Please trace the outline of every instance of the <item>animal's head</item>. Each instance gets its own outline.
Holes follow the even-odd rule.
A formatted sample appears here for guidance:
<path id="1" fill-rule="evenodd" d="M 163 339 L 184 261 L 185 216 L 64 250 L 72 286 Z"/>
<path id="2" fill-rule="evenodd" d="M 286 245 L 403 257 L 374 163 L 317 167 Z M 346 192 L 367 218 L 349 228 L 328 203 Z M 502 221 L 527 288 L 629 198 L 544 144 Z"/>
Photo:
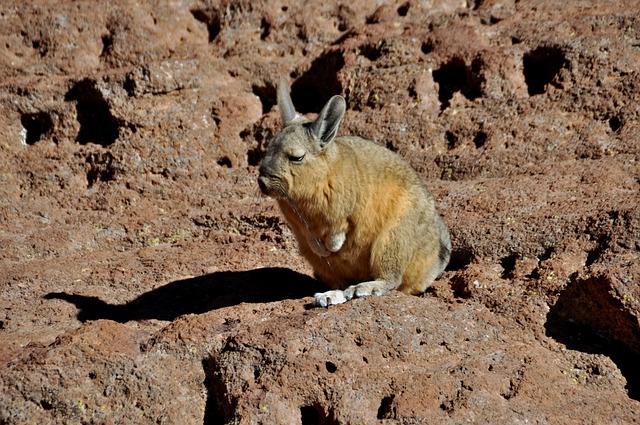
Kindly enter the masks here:
<path id="1" fill-rule="evenodd" d="M 311 192 L 318 183 L 326 180 L 329 170 L 330 162 L 334 160 L 335 151 L 331 147 L 346 109 L 346 101 L 340 96 L 333 96 L 324 107 L 315 121 L 311 121 L 296 113 L 289 92 L 289 86 L 286 80 L 281 80 L 278 91 L 278 105 L 280 110 L 283 128 L 268 144 L 266 153 L 260 166 L 258 183 L 263 194 L 278 198 L 296 197 Z"/>

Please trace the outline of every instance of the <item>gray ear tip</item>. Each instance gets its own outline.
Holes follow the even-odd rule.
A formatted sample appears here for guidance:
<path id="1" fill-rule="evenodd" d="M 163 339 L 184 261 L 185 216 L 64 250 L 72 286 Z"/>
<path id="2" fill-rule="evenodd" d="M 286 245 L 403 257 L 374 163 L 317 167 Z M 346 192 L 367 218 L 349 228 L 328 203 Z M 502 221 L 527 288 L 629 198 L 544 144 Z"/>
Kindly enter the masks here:
<path id="1" fill-rule="evenodd" d="M 334 95 L 331 100 L 333 102 L 341 108 L 341 109 L 346 110 L 346 101 L 344 97 L 340 95 Z"/>
<path id="2" fill-rule="evenodd" d="M 289 81 L 286 77 L 282 77 L 279 79 L 279 83 L 278 87 L 281 89 L 285 89 L 285 90 L 289 91 L 290 85 Z"/>

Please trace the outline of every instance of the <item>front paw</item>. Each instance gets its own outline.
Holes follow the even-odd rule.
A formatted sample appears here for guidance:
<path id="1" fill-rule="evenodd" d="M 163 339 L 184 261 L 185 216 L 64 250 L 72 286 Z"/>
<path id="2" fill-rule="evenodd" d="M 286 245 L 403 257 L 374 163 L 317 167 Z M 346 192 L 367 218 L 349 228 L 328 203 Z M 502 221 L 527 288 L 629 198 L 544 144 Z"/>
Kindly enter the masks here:
<path id="1" fill-rule="evenodd" d="M 313 303 L 315 306 L 326 307 L 333 305 L 341 304 L 347 301 L 347 297 L 346 299 L 343 290 L 332 290 L 322 293 L 316 293 L 314 296 L 314 301 Z"/>
<path id="2" fill-rule="evenodd" d="M 342 233 L 332 234 L 327 236 L 325 240 L 325 245 L 327 250 L 333 253 L 338 252 L 341 248 L 346 240 L 346 236 L 344 232 L 340 232 Z"/>
<path id="3" fill-rule="evenodd" d="M 384 282 L 380 281 L 370 281 L 368 282 L 363 282 L 359 284 L 351 286 L 344 290 L 344 295 L 347 300 L 374 295 L 384 295 L 386 292 L 384 288 Z"/>

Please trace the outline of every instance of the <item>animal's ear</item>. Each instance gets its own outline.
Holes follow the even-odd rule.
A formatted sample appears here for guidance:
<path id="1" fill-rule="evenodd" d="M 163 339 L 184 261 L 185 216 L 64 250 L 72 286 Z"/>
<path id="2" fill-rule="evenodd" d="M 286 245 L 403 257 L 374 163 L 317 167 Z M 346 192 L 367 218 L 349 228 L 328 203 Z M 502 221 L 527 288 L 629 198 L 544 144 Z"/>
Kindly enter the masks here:
<path id="1" fill-rule="evenodd" d="M 280 110 L 281 117 L 282 121 L 282 126 L 284 127 L 291 123 L 297 115 L 293 104 L 290 95 L 290 87 L 288 81 L 284 78 L 282 78 L 279 83 L 277 94 L 277 103 Z"/>
<path id="2" fill-rule="evenodd" d="M 318 117 L 311 125 L 310 128 L 311 133 L 319 140 L 321 147 L 325 146 L 335 138 L 339 126 L 346 110 L 346 102 L 342 96 L 336 95 L 331 98 L 323 108 Z"/>

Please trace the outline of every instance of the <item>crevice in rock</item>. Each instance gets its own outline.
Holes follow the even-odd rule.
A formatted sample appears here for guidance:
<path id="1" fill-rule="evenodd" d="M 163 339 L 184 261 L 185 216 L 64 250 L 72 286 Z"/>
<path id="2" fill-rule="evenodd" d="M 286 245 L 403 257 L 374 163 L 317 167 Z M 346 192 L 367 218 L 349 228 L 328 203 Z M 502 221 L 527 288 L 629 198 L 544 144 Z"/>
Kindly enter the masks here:
<path id="1" fill-rule="evenodd" d="M 332 412 L 327 413 L 319 403 L 315 403 L 300 407 L 301 423 L 303 425 L 338 425 L 339 423 L 333 416 Z"/>
<path id="2" fill-rule="evenodd" d="M 220 33 L 221 29 L 221 22 L 218 10 L 210 8 L 194 8 L 190 10 L 193 17 L 198 21 L 205 24 L 207 26 L 208 36 L 208 40 L 210 43 L 214 41 Z"/>
<path id="3" fill-rule="evenodd" d="M 241 139 L 245 141 L 251 147 L 247 149 L 247 161 L 250 166 L 258 166 L 265 154 L 268 142 L 274 137 L 274 133 L 270 130 L 263 127 L 259 122 L 254 125 L 241 131 L 239 135 Z"/>
<path id="4" fill-rule="evenodd" d="M 203 360 L 203 366 L 206 377 L 204 383 L 207 393 L 207 398 L 205 406 L 204 418 L 203 425 L 217 425 L 227 423 L 230 421 L 236 408 L 235 404 L 228 395 L 224 383 L 221 378 L 215 359 L 208 358 Z"/>
<path id="5" fill-rule="evenodd" d="M 529 274 L 525 275 L 525 278 L 532 279 L 540 279 L 540 269 L 539 265 L 544 261 L 549 260 L 555 251 L 555 247 L 546 247 L 542 253 L 536 257 L 538 261 L 538 267 L 535 267 Z"/>
<path id="6" fill-rule="evenodd" d="M 446 398 L 440 405 L 440 409 L 450 414 L 454 412 L 457 409 L 465 405 L 468 398 L 470 392 L 474 389 L 468 385 L 463 382 L 465 381 L 460 381 L 460 385 L 456 391 L 456 393 Z"/>
<path id="7" fill-rule="evenodd" d="M 638 218 L 637 214 L 629 210 L 610 210 L 612 211 L 602 212 L 592 217 L 588 218 L 585 225 L 586 231 L 594 242 L 594 246 L 587 254 L 587 258 L 585 264 L 588 266 L 602 261 L 612 254 L 618 251 L 621 247 L 627 249 L 636 246 L 633 236 L 638 228 Z"/>
<path id="8" fill-rule="evenodd" d="M 467 3 L 471 10 L 476 11 L 479 9 L 484 2 L 481 0 L 472 0 L 472 1 Z"/>
<path id="9" fill-rule="evenodd" d="M 549 84 L 559 87 L 554 81 L 561 69 L 567 66 L 568 62 L 562 50 L 556 46 L 541 46 L 523 55 L 523 72 L 529 95 L 532 96 L 545 93 L 546 87 Z"/>
<path id="10" fill-rule="evenodd" d="M 397 419 L 396 408 L 392 405 L 395 398 L 394 394 L 383 398 L 379 407 L 377 414 L 377 419 Z"/>
<path id="11" fill-rule="evenodd" d="M 113 155 L 109 152 L 100 152 L 98 153 L 89 153 L 86 158 L 87 169 L 86 174 L 88 188 L 92 187 L 97 181 L 105 182 L 110 181 L 115 179 L 116 173 L 115 161 Z"/>
<path id="12" fill-rule="evenodd" d="M 41 400 L 40 402 L 40 406 L 45 410 L 52 410 L 54 407 L 52 403 L 50 401 L 46 400 Z"/>
<path id="13" fill-rule="evenodd" d="M 111 51 L 113 46 L 114 38 L 114 34 L 110 31 L 109 33 L 102 36 L 101 38 L 102 46 L 102 50 L 100 54 L 100 58 L 107 56 Z"/>
<path id="14" fill-rule="evenodd" d="M 509 383 L 509 389 L 501 393 L 501 395 L 505 400 L 509 400 L 515 397 L 519 394 L 524 378 L 525 372 L 528 366 L 531 362 L 531 358 L 523 358 L 522 364 L 517 370 L 514 375 L 510 378 Z"/>
<path id="15" fill-rule="evenodd" d="M 488 138 L 488 134 L 486 132 L 482 131 L 478 131 L 474 137 L 473 142 L 474 144 L 477 149 L 482 148 L 485 144 Z"/>
<path id="16" fill-rule="evenodd" d="M 39 141 L 43 138 L 51 134 L 54 126 L 51 116 L 45 112 L 39 112 L 35 113 L 22 114 L 21 118 L 21 123 L 26 131 L 26 139 L 25 141 L 27 145 L 31 145 Z"/>
<path id="17" fill-rule="evenodd" d="M 424 42 L 423 42 L 421 46 L 421 52 L 426 55 L 427 54 L 432 53 L 435 47 L 435 46 L 434 42 L 432 40 L 428 40 Z"/>
<path id="18" fill-rule="evenodd" d="M 623 120 L 618 116 L 613 116 L 609 118 L 608 119 L 608 124 L 611 130 L 615 133 L 619 133 L 623 125 Z"/>
<path id="19" fill-rule="evenodd" d="M 258 147 L 250 149 L 247 152 L 247 161 L 250 166 L 259 166 L 264 155 L 264 151 Z"/>
<path id="20" fill-rule="evenodd" d="M 505 279 L 514 279 L 514 271 L 517 260 L 521 257 L 517 254 L 513 254 L 508 256 L 504 257 L 499 261 L 503 269 L 502 278 Z"/>
<path id="21" fill-rule="evenodd" d="M 450 261 L 446 269 L 450 271 L 459 271 L 463 269 L 468 265 L 472 263 L 474 257 L 470 249 L 458 248 L 452 251 Z"/>
<path id="22" fill-rule="evenodd" d="M 595 248 L 587 252 L 587 257 L 585 262 L 585 266 L 589 266 L 597 262 L 608 247 L 608 243 L 601 238 L 597 242 L 597 243 Z"/>
<path id="23" fill-rule="evenodd" d="M 382 40 L 376 43 L 363 45 L 360 49 L 360 54 L 365 57 L 372 62 L 377 60 L 381 57 L 388 52 L 388 48 L 385 42 Z"/>
<path id="24" fill-rule="evenodd" d="M 258 96 L 262 105 L 262 113 L 265 114 L 271 111 L 271 110 L 277 103 L 277 93 L 276 89 L 273 85 L 269 84 L 262 85 L 252 84 L 252 91 L 254 95 Z"/>
<path id="25" fill-rule="evenodd" d="M 96 86 L 96 82 L 89 79 L 83 79 L 75 84 L 65 95 L 65 101 L 76 101 L 77 119 L 80 125 L 80 129 L 76 138 L 77 142 L 81 144 L 94 143 L 106 147 L 112 144 L 119 137 L 119 125 L 116 119 L 111 113 L 109 105 L 101 92 Z"/>
<path id="26" fill-rule="evenodd" d="M 260 38 L 261 40 L 265 40 L 269 35 L 271 31 L 271 24 L 267 19 L 263 17 L 261 20 L 260 27 Z"/>
<path id="27" fill-rule="evenodd" d="M 445 135 L 446 145 L 448 150 L 452 150 L 458 146 L 459 138 L 455 133 L 449 130 L 448 129 L 445 133 Z"/>
<path id="28" fill-rule="evenodd" d="M 546 334 L 571 349 L 591 354 L 602 354 L 609 357 L 616 364 L 627 381 L 626 389 L 630 398 L 640 401 L 640 370 L 637 366 L 637 360 L 640 355 L 640 328 L 638 328 L 638 320 L 616 295 L 613 278 L 600 274 L 583 276 L 574 275 L 566 288 L 560 295 L 555 305 L 550 309 L 545 326 Z"/>
<path id="29" fill-rule="evenodd" d="M 465 278 L 458 273 L 451 278 L 450 283 L 451 288 L 453 292 L 454 297 L 462 299 L 468 299 L 472 297 L 472 293 L 468 284 Z"/>

